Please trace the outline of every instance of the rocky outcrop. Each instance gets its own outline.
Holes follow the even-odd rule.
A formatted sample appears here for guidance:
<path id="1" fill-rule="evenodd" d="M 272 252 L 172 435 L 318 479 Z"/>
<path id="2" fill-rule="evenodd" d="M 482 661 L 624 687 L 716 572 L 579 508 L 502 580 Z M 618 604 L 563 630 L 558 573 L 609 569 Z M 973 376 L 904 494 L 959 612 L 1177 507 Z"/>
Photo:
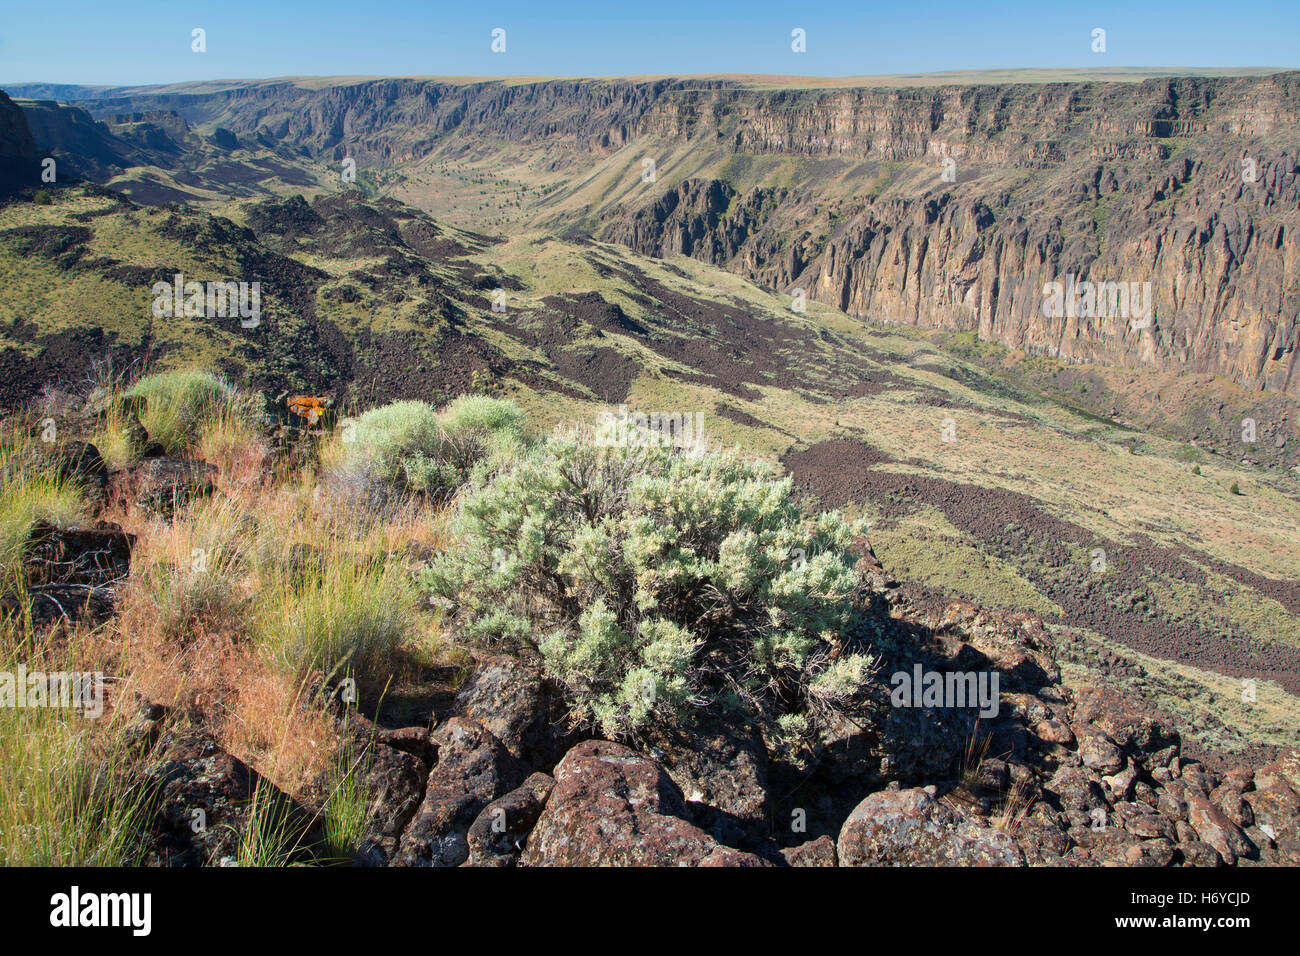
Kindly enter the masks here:
<path id="1" fill-rule="evenodd" d="M 39 181 L 40 167 L 36 143 L 22 111 L 4 92 L 0 90 L 0 198 L 7 196 L 23 188 L 34 185 Z"/>
<path id="2" fill-rule="evenodd" d="M 626 747 L 605 741 L 587 741 L 571 749 L 554 771 L 555 786 L 541 816 L 528 839 L 521 862 L 530 866 L 707 866 L 764 865 L 762 858 L 721 845 L 706 832 L 688 822 L 688 811 L 682 793 L 658 764 Z"/>
<path id="3" fill-rule="evenodd" d="M 535 773 L 528 777 L 520 787 L 488 805 L 479 815 L 467 833 L 469 856 L 465 865 L 476 866 L 507 867 L 517 865 L 525 842 L 540 816 L 554 786 L 555 780 L 547 774 Z"/>
<path id="4" fill-rule="evenodd" d="M 319 820 L 202 732 L 190 731 L 164 736 L 156 745 L 158 756 L 145 771 L 148 784 L 157 799 L 150 862 L 165 866 L 239 865 L 281 865 L 289 859 L 309 854 L 321 841 Z"/>
<path id="5" fill-rule="evenodd" d="M 764 845 L 770 828 L 768 798 L 768 759 L 763 739 L 752 717 L 741 710 L 701 713 L 689 728 L 664 728 L 648 737 L 648 750 L 661 764 L 686 798 L 694 822 L 721 842 L 757 851 Z"/>
<path id="6" fill-rule="evenodd" d="M 192 501 L 209 496 L 213 493 L 217 467 L 199 460 L 158 457 L 145 459 L 142 463 L 114 474 L 110 494 L 117 501 L 128 502 L 149 512 L 169 518 Z"/>
<path id="7" fill-rule="evenodd" d="M 516 788 L 523 779 L 523 768 L 499 740 L 480 724 L 467 718 L 455 717 L 440 728 L 435 736 L 438 753 L 437 762 L 428 778 L 423 799 L 413 819 L 402 835 L 396 862 L 405 866 L 458 866 L 469 858 L 468 830 L 485 807 L 494 800 Z"/>
<path id="8" fill-rule="evenodd" d="M 36 523 L 30 531 L 25 548 L 24 564 L 26 579 L 21 594 L 6 594 L 0 597 L 0 606 L 7 611 L 16 610 L 21 600 L 26 600 L 34 623 L 43 626 L 58 620 L 74 621 L 84 618 L 97 622 L 106 619 L 113 611 L 118 591 L 128 577 L 136 536 L 109 522 L 101 521 L 90 527 L 61 528 L 42 522 Z M 93 468 L 87 457 L 79 460 Z"/>
<path id="9" fill-rule="evenodd" d="M 560 736 L 560 719 L 549 688 L 538 668 L 513 657 L 502 655 L 483 660 L 458 693 L 453 709 L 456 714 L 476 721 L 497 738 L 512 756 L 534 767 L 552 767 L 559 755 L 553 751 Z"/>

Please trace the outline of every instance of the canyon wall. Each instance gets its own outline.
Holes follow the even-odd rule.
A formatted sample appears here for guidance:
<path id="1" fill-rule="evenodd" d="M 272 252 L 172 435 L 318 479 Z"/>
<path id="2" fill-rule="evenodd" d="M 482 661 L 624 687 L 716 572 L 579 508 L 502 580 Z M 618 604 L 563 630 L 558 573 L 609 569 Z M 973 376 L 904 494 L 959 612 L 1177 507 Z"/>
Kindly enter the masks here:
<path id="1" fill-rule="evenodd" d="M 315 84 L 267 82 L 196 91 L 104 92 L 80 104 L 98 117 L 145 111 L 172 111 L 194 127 L 227 129 L 242 142 L 330 162 L 346 156 L 397 169 L 437 152 L 450 159 L 489 155 L 503 143 L 534 145 L 533 162 L 568 176 L 572 188 L 624 154 L 677 157 L 652 190 L 591 198 L 578 215 L 537 213 L 537 224 L 575 229 L 652 254 L 685 254 L 723 266 L 783 293 L 797 288 L 866 320 L 970 331 L 1015 349 L 1060 359 L 1223 375 L 1250 389 L 1270 388 L 1300 396 L 1296 341 L 1300 308 L 1300 73 L 1264 77 L 931 87 L 788 89 L 751 87 L 734 80 L 574 80 L 462 83 L 401 79 Z M 1074 276 L 1078 281 L 1134 284 L 1150 295 L 1150 314 L 1106 315 L 1044 314 L 1045 286 Z"/>

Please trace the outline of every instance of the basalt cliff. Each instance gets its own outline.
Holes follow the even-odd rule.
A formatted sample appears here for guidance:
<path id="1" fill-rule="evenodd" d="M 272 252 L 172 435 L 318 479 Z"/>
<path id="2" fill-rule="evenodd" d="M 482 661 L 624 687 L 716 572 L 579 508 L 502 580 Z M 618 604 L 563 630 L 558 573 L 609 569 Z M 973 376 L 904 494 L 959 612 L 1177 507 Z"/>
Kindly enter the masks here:
<path id="1" fill-rule="evenodd" d="M 967 331 L 1024 353 L 1081 362 L 1223 376 L 1248 389 L 1300 394 L 1297 354 L 1300 272 L 1300 73 L 1259 77 L 967 86 L 778 88 L 725 79 L 447 83 L 414 79 L 244 83 L 228 87 L 65 91 L 98 120 L 132 114 L 169 115 L 232 146 L 278 150 L 283 156 L 334 164 L 346 158 L 409 183 L 401 198 L 420 205 L 416 177 L 449 162 L 474 164 L 506 179 L 545 186 L 524 207 L 531 222 L 625 244 L 642 254 L 682 254 L 725 267 L 774 290 L 831 304 L 868 321 Z M 1044 286 L 1071 276 L 1086 282 L 1150 283 L 1151 314 L 1067 315 L 1045 310 Z M 58 87 L 10 93 L 59 97 Z"/>

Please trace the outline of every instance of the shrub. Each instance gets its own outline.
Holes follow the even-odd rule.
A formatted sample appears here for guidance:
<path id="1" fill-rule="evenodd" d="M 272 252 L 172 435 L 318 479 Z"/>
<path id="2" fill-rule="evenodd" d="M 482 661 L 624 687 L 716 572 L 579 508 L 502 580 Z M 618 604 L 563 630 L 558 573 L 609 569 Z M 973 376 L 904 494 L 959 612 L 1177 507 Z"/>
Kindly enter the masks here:
<path id="1" fill-rule="evenodd" d="M 855 609 L 849 595 L 857 583 L 851 546 L 861 530 L 833 513 L 807 518 L 792 498 L 790 478 L 778 478 L 770 466 L 725 453 L 677 453 L 662 447 L 598 448 L 577 439 L 556 436 L 490 478 L 473 482 L 452 523 L 453 544 L 424 571 L 423 584 L 450 607 L 463 635 L 480 643 L 521 645 L 540 654 L 547 674 L 567 687 L 576 719 L 611 736 L 632 736 L 654 721 L 675 721 L 724 698 L 744 701 L 774 736 L 810 730 L 819 716 L 842 705 L 864 681 L 871 659 L 850 641 L 843 641 Z"/>
<path id="2" fill-rule="evenodd" d="M 442 499 L 461 486 L 478 463 L 518 448 L 523 439 L 524 415 L 513 403 L 479 396 L 464 396 L 439 413 L 423 401 L 402 401 L 373 409 L 358 417 L 327 456 L 334 484 L 350 486 L 381 506 L 393 497 L 420 494 Z"/>
<path id="3" fill-rule="evenodd" d="M 49 205 L 53 202 L 49 191 L 42 189 L 36 191 L 33 195 L 32 202 L 37 205 Z"/>

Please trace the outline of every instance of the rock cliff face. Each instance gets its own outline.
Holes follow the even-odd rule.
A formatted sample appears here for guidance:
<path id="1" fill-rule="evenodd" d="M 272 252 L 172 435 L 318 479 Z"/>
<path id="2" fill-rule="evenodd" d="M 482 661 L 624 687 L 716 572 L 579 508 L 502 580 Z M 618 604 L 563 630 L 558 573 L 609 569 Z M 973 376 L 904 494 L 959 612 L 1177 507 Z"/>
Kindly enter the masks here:
<path id="1" fill-rule="evenodd" d="M 36 183 L 39 177 L 39 162 L 35 143 L 22 112 L 7 95 L 0 91 L 0 196 L 7 195 L 20 188 Z"/>
<path id="2" fill-rule="evenodd" d="M 98 121 L 86 110 L 46 100 L 22 102 L 21 108 L 33 136 L 40 149 L 57 160 L 60 181 L 70 178 L 84 178 L 101 182 L 129 167 L 142 165 L 173 166 L 188 133 L 185 122 L 174 114 L 160 111 L 108 117 Z"/>
<path id="3" fill-rule="evenodd" d="M 653 255 L 684 254 L 726 267 L 782 293 L 797 289 L 867 320 L 968 331 L 1027 353 L 1087 362 L 1226 376 L 1246 387 L 1300 395 L 1296 342 L 1300 309 L 1300 160 L 1294 134 L 1300 126 L 1300 73 L 1251 78 L 893 88 L 771 89 L 722 80 L 487 82 L 462 84 L 400 78 L 321 86 L 278 81 L 188 92 L 106 91 L 82 104 L 98 118 L 149 111 L 172 111 L 194 127 L 227 129 L 238 140 L 330 162 L 349 155 L 361 163 L 399 168 L 438 153 L 453 161 L 490 155 L 504 144 L 527 145 L 527 171 L 563 187 L 533 209 L 538 224 L 584 230 Z M 1108 309 L 1044 308 L 1054 282 L 1071 293 L 1081 283 L 1120 283 L 1138 299 L 1123 309 L 1116 286 L 1102 291 Z M 637 158 L 658 157 L 658 183 L 639 190 L 591 192 L 593 169 L 614 180 L 638 174 Z M 574 201 L 560 213 L 551 201 L 566 194 Z"/>
<path id="4" fill-rule="evenodd" d="M 916 91 L 863 90 L 821 94 L 716 94 L 708 110 L 681 102 L 659 104 L 641 123 L 664 137 L 689 137 L 703 124 L 735 134 L 729 145 L 735 154 L 793 154 L 814 159 L 840 181 L 775 191 L 764 183 L 742 192 L 722 180 L 677 182 L 653 202 L 607 221 L 601 235 L 650 254 L 683 254 L 728 267 L 783 293 L 801 287 L 809 296 L 870 320 L 971 331 L 1012 348 L 1063 359 L 1224 375 L 1245 386 L 1300 394 L 1296 360 L 1300 208 L 1300 168 L 1295 145 L 1285 140 L 1300 124 L 1300 83 L 1290 76 L 1243 82 L 1189 80 L 1083 88 L 1065 85 Z M 1046 286 L 1120 281 L 1144 298 L 1128 307 L 1108 294 L 1105 309 L 1052 307 Z M 836 167 L 856 162 L 875 182 L 855 190 Z"/>

